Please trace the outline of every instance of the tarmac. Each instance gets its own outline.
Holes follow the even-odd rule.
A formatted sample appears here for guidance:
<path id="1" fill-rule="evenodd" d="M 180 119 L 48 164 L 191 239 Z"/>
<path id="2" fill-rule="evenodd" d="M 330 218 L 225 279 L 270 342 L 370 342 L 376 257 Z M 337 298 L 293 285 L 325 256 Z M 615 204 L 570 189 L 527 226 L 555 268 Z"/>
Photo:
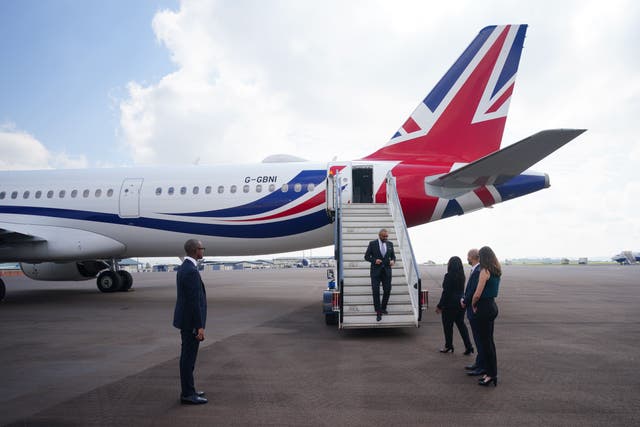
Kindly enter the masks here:
<path id="1" fill-rule="evenodd" d="M 475 378 L 466 376 L 463 367 L 473 362 L 473 356 L 464 356 L 459 333 L 454 331 L 455 354 L 438 353 L 444 341 L 440 317 L 434 313 L 445 268 L 441 266 L 422 267 L 423 286 L 430 290 L 430 305 L 418 329 L 342 330 L 325 325 L 321 309 L 321 294 L 326 284 L 325 269 L 307 269 L 207 272 L 202 275 L 207 288 L 209 311 L 206 340 L 200 348 L 195 375 L 197 388 L 206 391 L 209 404 L 196 406 L 179 404 L 179 332 L 171 326 L 175 294 L 175 273 L 134 273 L 134 292 L 101 294 L 93 282 L 36 282 L 23 277 L 6 278 L 7 297 L 0 305 L 0 425 L 31 426 L 163 426 L 186 425 L 221 426 L 370 426 L 389 425 L 416 426 L 461 425 L 490 426 L 640 425 L 640 266 L 607 265 L 527 266 L 505 265 L 498 303 L 500 312 L 495 328 L 499 375 L 498 387 L 479 387 Z"/>

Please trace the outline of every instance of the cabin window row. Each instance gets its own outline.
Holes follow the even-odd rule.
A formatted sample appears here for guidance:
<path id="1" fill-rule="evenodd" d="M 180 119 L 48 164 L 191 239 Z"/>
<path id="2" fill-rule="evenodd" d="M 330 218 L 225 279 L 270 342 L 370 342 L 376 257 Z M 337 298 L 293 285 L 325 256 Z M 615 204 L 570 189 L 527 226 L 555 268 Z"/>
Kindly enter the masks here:
<path id="1" fill-rule="evenodd" d="M 52 190 L 45 191 L 38 190 L 32 193 L 35 199 L 41 199 L 43 196 L 49 199 L 56 197 L 56 191 Z M 82 194 L 79 190 L 75 189 L 69 192 L 70 198 L 77 198 L 80 194 L 83 198 L 87 198 L 91 195 L 91 191 L 88 189 L 83 190 Z M 7 192 L 5 191 L 0 191 L 0 200 L 4 200 L 5 198 L 18 199 L 20 195 L 18 191 Z M 29 199 L 32 195 L 31 191 L 27 190 L 21 193 L 22 199 Z M 59 190 L 57 193 L 57 198 L 65 198 L 67 194 L 67 190 Z M 103 195 L 103 189 L 96 189 L 93 194 L 97 199 Z M 114 193 L 114 189 L 109 189 L 104 192 L 106 197 L 112 197 Z"/>
<path id="2" fill-rule="evenodd" d="M 56 196 L 61 199 L 67 197 L 67 190 L 58 190 L 57 193 L 53 190 L 49 190 L 45 192 L 41 190 L 36 190 L 33 194 L 34 199 L 40 199 L 44 197 L 51 199 Z M 21 193 L 18 191 L 0 191 L 0 200 L 9 199 L 17 199 L 21 196 L 24 199 L 28 199 L 32 196 L 32 191 L 26 190 Z M 298 192 L 302 191 L 303 186 L 300 182 L 292 185 L 284 184 L 279 189 L 285 193 L 289 191 Z M 91 190 L 85 189 L 81 192 L 76 189 L 69 191 L 70 198 L 77 198 L 81 195 L 82 198 L 88 198 L 91 194 Z M 177 193 L 184 195 L 189 191 L 184 185 L 177 190 L 173 187 L 166 188 L 166 194 L 173 195 Z M 276 190 L 275 184 L 271 184 L 266 188 L 260 184 L 256 184 L 254 188 L 256 193 L 260 193 L 264 190 L 271 192 Z M 103 189 L 96 189 L 93 193 L 94 197 L 99 198 L 103 196 Z M 229 193 L 233 194 L 238 192 L 238 186 L 232 184 L 228 189 Z M 248 193 L 251 191 L 251 186 L 247 184 L 242 186 L 242 193 Z M 157 187 L 154 193 L 158 196 L 163 195 L 163 187 Z M 113 197 L 114 189 L 109 189 L 104 192 L 106 197 Z M 205 194 L 211 194 L 213 190 L 212 186 L 207 186 L 203 189 Z M 217 187 L 218 194 L 223 194 L 226 190 L 225 186 L 221 185 Z M 192 194 L 196 195 L 200 193 L 200 187 L 194 186 L 192 189 Z M 307 191 L 311 192 L 315 189 L 315 184 L 306 184 Z"/>
<path id="3" fill-rule="evenodd" d="M 292 185 L 284 184 L 279 188 L 283 192 L 287 192 L 291 190 L 295 192 L 301 192 L 304 184 L 298 183 Z M 180 189 L 170 186 L 166 190 L 167 195 L 173 195 L 177 194 L 184 195 L 188 194 L 188 188 L 184 186 L 179 188 Z M 217 194 L 223 194 L 227 191 L 232 194 L 237 193 L 239 189 L 237 185 L 232 185 L 227 189 L 225 186 L 221 185 L 217 187 Z M 275 184 L 271 184 L 267 187 L 260 184 L 256 184 L 253 190 L 257 193 L 262 193 L 263 191 L 274 192 L 276 188 Z M 248 183 L 242 186 L 242 193 L 248 193 L 251 191 L 251 187 Z M 165 191 L 162 187 L 157 187 L 155 191 L 156 196 L 162 195 Z M 205 194 L 211 194 L 213 190 L 213 186 L 207 186 L 203 189 Z M 192 194 L 196 195 L 200 193 L 200 187 L 194 186 L 191 190 Z M 306 185 L 307 191 L 311 192 L 315 189 L 315 185 L 311 183 Z"/>

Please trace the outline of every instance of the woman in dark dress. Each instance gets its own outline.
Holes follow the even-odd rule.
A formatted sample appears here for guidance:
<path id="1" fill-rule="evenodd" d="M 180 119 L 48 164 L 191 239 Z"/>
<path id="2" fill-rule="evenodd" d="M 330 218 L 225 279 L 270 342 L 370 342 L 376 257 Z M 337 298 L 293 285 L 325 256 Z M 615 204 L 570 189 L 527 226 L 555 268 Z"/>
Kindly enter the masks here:
<path id="1" fill-rule="evenodd" d="M 462 262 L 459 257 L 455 256 L 450 258 L 447 271 L 442 284 L 443 289 L 440 300 L 436 309 L 436 313 L 442 313 L 442 321 L 445 338 L 445 346 L 439 352 L 446 353 L 454 351 L 453 342 L 453 324 L 456 324 L 465 346 L 465 355 L 471 354 L 474 350 L 470 341 L 468 331 L 464 321 L 464 310 L 459 303 L 464 293 L 465 276 Z"/>
<path id="2" fill-rule="evenodd" d="M 476 317 L 476 321 L 480 342 L 478 345 L 482 350 L 486 367 L 486 375 L 479 380 L 479 385 L 486 386 L 492 384 L 497 387 L 497 363 L 496 350 L 494 340 L 494 321 L 498 314 L 498 308 L 495 302 L 498 292 L 501 275 L 501 266 L 493 250 L 486 245 L 479 250 L 479 261 L 481 270 L 477 287 L 472 299 L 472 307 Z"/>

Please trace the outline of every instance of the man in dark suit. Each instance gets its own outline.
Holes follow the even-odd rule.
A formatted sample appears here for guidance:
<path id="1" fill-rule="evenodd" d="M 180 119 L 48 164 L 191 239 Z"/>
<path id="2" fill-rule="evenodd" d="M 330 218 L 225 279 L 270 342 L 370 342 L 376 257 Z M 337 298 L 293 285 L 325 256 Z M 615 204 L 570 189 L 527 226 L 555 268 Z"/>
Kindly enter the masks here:
<path id="1" fill-rule="evenodd" d="M 208 402 L 203 393 L 195 390 L 193 373 L 200 342 L 205 339 L 205 332 L 207 309 L 206 291 L 198 270 L 197 261 L 203 258 L 204 248 L 201 242 L 194 239 L 189 239 L 184 246 L 186 254 L 185 258 L 177 273 L 177 299 L 174 312 L 173 325 L 180 330 L 181 336 L 180 376 L 181 380 L 181 402 L 188 404 L 204 404 Z"/>
<path id="2" fill-rule="evenodd" d="M 467 259 L 472 268 L 466 287 L 464 296 L 461 300 L 461 304 L 462 308 L 466 308 L 466 312 L 472 332 L 473 337 L 476 347 L 477 353 L 475 363 L 464 368 L 470 371 L 466 373 L 471 376 L 483 375 L 485 372 L 483 357 L 483 353 L 478 333 L 477 324 L 471 303 L 478 284 L 480 271 L 479 258 L 479 251 L 476 249 L 472 249 L 468 252 Z"/>
<path id="3" fill-rule="evenodd" d="M 379 238 L 369 242 L 364 258 L 371 263 L 370 272 L 374 308 L 376 312 L 376 320 L 380 321 L 383 314 L 388 314 L 386 309 L 391 290 L 392 267 L 395 263 L 395 255 L 392 241 L 388 241 L 388 233 L 386 229 L 381 229 L 378 234 Z M 383 287 L 383 294 L 382 303 L 380 300 L 380 283 Z"/>

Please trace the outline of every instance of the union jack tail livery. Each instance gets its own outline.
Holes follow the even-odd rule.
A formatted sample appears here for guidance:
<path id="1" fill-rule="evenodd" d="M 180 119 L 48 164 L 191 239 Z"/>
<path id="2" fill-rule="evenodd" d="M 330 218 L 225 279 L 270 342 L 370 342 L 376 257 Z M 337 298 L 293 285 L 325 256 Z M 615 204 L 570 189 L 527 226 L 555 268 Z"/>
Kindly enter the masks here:
<path id="1" fill-rule="evenodd" d="M 369 160 L 399 160 L 415 162 L 431 162 L 444 160 L 467 163 L 482 157 L 499 149 L 523 46 L 527 25 L 509 25 L 505 26 L 490 26 L 483 28 L 458 59 L 383 148 L 363 158 Z"/>

